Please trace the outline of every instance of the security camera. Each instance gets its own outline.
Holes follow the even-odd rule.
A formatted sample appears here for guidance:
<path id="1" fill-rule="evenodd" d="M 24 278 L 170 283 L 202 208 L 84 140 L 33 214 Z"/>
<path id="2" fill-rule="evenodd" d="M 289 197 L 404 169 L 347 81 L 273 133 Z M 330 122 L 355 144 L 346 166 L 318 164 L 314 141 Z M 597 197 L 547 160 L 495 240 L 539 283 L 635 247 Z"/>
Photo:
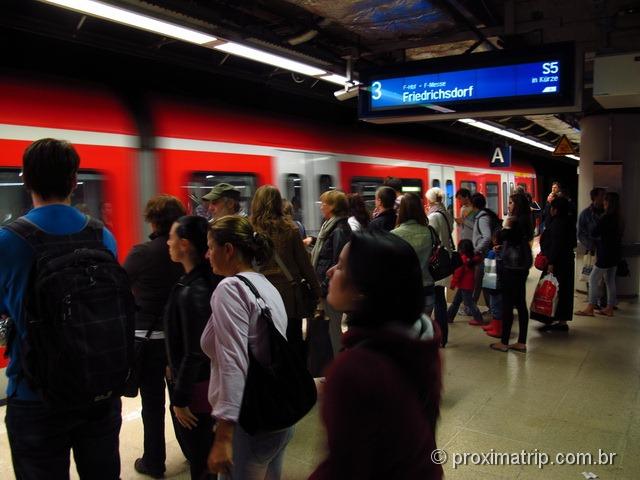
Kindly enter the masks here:
<path id="1" fill-rule="evenodd" d="M 359 90 L 358 85 L 345 85 L 345 88 L 334 92 L 334 96 L 340 101 L 345 101 L 358 96 Z"/>

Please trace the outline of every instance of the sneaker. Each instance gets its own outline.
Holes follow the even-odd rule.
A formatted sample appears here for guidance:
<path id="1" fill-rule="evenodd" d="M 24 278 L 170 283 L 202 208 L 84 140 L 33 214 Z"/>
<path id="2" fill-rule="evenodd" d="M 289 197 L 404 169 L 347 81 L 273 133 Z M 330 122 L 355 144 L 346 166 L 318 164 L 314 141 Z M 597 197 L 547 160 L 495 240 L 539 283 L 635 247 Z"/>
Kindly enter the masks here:
<path id="1" fill-rule="evenodd" d="M 145 464 L 143 458 L 137 458 L 134 463 L 134 468 L 138 473 L 149 476 L 156 479 L 160 479 L 164 478 L 164 472 L 159 472 L 161 471 L 156 472 L 149 470 Z"/>

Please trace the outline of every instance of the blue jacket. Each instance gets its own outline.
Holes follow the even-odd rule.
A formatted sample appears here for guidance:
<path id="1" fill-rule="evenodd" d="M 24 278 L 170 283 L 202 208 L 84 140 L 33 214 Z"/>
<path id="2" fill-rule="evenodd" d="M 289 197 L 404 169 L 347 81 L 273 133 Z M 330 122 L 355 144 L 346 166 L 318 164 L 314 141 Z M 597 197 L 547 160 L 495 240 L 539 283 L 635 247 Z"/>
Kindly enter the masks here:
<path id="1" fill-rule="evenodd" d="M 32 251 L 28 244 L 8 230 L 0 228 L 0 310 L 8 315 L 13 319 L 17 334 L 22 338 L 27 334 L 22 319 L 22 306 L 24 293 L 28 283 L 29 275 L 33 259 Z M 33 209 L 24 216 L 47 233 L 60 235 L 77 233 L 87 225 L 87 218 L 84 214 L 72 207 L 60 204 L 54 204 Z M 6 372 L 9 379 L 7 390 L 7 396 L 23 400 L 39 400 L 38 395 L 29 388 L 26 381 L 18 382 L 18 376 L 21 372 L 20 355 L 20 342 L 15 340 L 9 353 L 10 362 Z M 103 237 L 104 245 L 116 256 L 116 242 L 112 234 L 105 227 Z"/>
<path id="2" fill-rule="evenodd" d="M 595 209 L 592 204 L 581 212 L 578 218 L 578 241 L 585 247 L 587 251 L 594 252 L 596 248 L 596 243 L 594 231 L 602 214 Z"/>

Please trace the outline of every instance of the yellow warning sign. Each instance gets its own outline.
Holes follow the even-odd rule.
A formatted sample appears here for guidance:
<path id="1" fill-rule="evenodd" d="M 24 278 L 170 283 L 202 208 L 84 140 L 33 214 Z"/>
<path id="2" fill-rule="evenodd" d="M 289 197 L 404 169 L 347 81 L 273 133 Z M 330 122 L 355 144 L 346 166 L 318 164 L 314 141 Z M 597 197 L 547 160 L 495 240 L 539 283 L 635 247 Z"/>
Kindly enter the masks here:
<path id="1" fill-rule="evenodd" d="M 575 155 L 576 153 L 574 149 L 572 144 L 566 135 L 563 135 L 556 146 L 555 150 L 553 151 L 552 155 L 557 156 L 571 155 Z"/>

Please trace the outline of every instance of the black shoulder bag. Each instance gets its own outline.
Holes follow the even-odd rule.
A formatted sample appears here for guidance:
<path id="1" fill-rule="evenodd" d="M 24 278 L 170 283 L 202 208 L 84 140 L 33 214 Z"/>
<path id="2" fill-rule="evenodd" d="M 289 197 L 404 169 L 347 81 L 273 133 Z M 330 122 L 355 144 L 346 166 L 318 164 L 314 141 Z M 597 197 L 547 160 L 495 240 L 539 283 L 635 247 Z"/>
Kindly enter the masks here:
<path id="1" fill-rule="evenodd" d="M 252 435 L 262 432 L 282 430 L 293 425 L 307 414 L 316 403 L 317 395 L 315 384 L 303 361 L 276 328 L 273 322 L 270 310 L 252 283 L 244 276 L 236 275 L 255 295 L 261 310 L 259 320 L 266 322 L 270 353 L 270 365 L 263 365 L 258 362 L 247 344 L 249 364 L 239 418 L 239 423 L 246 432 Z"/>

